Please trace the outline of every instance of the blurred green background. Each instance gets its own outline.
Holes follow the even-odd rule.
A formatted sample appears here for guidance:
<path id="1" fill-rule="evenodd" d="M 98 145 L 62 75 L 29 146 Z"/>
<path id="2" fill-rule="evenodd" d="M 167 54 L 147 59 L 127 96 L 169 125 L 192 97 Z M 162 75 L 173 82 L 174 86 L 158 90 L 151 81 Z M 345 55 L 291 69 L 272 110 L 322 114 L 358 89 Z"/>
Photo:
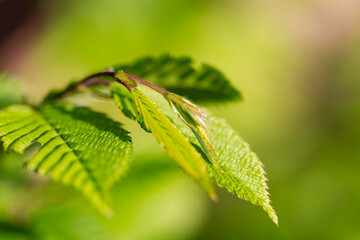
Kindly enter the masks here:
<path id="1" fill-rule="evenodd" d="M 94 0 L 80 1 L 0 0 L 0 69 L 16 77 L 32 101 L 39 101 L 49 89 L 61 87 L 71 80 L 114 64 L 131 60 L 143 55 L 156 55 L 168 52 L 177 55 L 189 55 L 198 61 L 210 63 L 224 72 L 244 95 L 244 102 L 211 108 L 222 116 L 248 141 L 264 163 L 274 208 L 278 212 L 280 228 L 276 227 L 261 209 L 218 188 L 220 202 L 211 202 L 203 191 L 188 179 L 164 153 L 150 135 L 139 130 L 135 124 L 124 119 L 112 105 L 91 100 L 94 108 L 107 109 L 108 114 L 123 122 L 132 131 L 136 156 L 128 175 L 116 185 L 113 192 L 115 216 L 110 220 L 103 217 L 75 191 L 44 180 L 22 169 L 22 157 L 0 153 L 0 239 L 77 239 L 325 239 L 360 239 L 360 112 L 360 2 L 337 0 L 304 0 L 300 1 L 270 0 Z"/>

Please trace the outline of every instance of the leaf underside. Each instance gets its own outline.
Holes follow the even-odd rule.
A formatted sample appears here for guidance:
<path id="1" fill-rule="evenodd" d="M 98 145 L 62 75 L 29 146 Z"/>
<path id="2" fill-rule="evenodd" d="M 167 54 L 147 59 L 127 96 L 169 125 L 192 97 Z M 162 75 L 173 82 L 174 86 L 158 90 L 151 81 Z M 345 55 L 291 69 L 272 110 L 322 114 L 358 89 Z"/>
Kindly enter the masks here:
<path id="1" fill-rule="evenodd" d="M 201 155 L 196 150 L 188 140 L 164 114 L 159 109 L 154 102 L 137 89 L 133 89 L 131 92 L 132 100 L 128 99 L 130 93 L 126 93 L 127 90 L 121 85 L 116 85 L 111 87 L 111 91 L 116 103 L 126 116 L 137 121 L 145 130 L 152 133 L 159 143 L 182 169 L 193 179 L 199 183 L 212 198 L 216 198 L 214 190 L 209 180 L 206 170 L 206 165 Z M 127 99 L 125 106 L 123 101 L 119 101 L 116 99 Z"/>
<path id="2" fill-rule="evenodd" d="M 45 105 L 36 110 L 29 106 L 21 105 L 13 105 L 0 111 L 0 137 L 6 151 L 12 150 L 21 154 L 34 143 L 40 143 L 41 147 L 35 155 L 26 163 L 26 167 L 42 175 L 50 175 L 52 179 L 67 185 L 71 185 L 83 192 L 86 197 L 102 212 L 107 215 L 111 214 L 108 191 L 112 184 L 125 172 L 132 157 L 132 144 L 128 132 L 121 128 L 120 124 L 109 119 L 103 114 L 94 112 L 87 108 L 54 103 L 50 105 Z"/>
<path id="3" fill-rule="evenodd" d="M 233 87 L 228 79 L 218 70 L 206 64 L 200 66 L 196 66 L 192 59 L 188 57 L 173 57 L 169 55 L 162 55 L 158 57 L 146 57 L 135 60 L 133 63 L 127 64 L 120 64 L 114 67 L 115 71 L 123 70 L 127 73 L 144 79 L 156 85 L 164 88 L 171 92 L 187 97 L 195 102 L 208 103 L 215 103 L 240 100 L 242 95 Z"/>
<path id="4" fill-rule="evenodd" d="M 157 104 L 160 109 L 177 127 L 191 142 L 207 161 L 206 162 L 209 176 L 216 181 L 219 186 L 228 189 L 229 192 L 234 193 L 240 198 L 244 199 L 251 202 L 256 205 L 260 205 L 268 214 L 275 224 L 279 223 L 275 212 L 271 205 L 267 186 L 265 174 L 262 163 L 246 142 L 222 119 L 213 116 L 207 110 L 208 118 L 204 120 L 207 126 L 210 130 L 207 133 L 210 141 L 218 157 L 218 161 L 224 173 L 223 173 L 210 162 L 202 150 L 201 145 L 196 138 L 190 129 L 171 108 L 161 95 L 144 87 L 140 89 L 151 99 Z M 121 95 L 121 92 L 114 90 L 118 87 L 111 87 L 112 93 L 116 92 Z"/>

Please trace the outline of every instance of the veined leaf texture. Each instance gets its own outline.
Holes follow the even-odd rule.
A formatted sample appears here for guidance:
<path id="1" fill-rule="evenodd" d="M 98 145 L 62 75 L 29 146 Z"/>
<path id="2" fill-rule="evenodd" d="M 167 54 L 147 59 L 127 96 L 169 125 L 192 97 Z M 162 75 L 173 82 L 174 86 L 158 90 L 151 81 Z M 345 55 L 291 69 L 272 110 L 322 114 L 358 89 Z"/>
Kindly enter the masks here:
<path id="1" fill-rule="evenodd" d="M 205 160 L 209 177 L 215 180 L 219 186 L 228 189 L 228 191 L 234 193 L 240 198 L 244 199 L 262 207 L 268 214 L 275 224 L 278 224 L 278 219 L 275 212 L 270 203 L 268 188 L 262 162 L 258 158 L 255 153 L 251 150 L 249 146 L 225 120 L 215 117 L 207 110 L 208 119 L 203 119 L 209 129 L 207 132 L 209 139 L 218 157 L 218 161 L 223 172 L 212 164 L 206 155 L 200 143 L 190 128 L 181 120 L 179 115 L 171 108 L 166 100 L 159 94 L 143 86 L 141 90 L 148 96 L 182 133 L 196 148 L 202 155 Z M 119 85 L 111 88 L 113 97 L 118 94 L 117 98 L 122 98 L 119 95 L 122 91 L 116 89 L 124 87 Z M 124 108 L 118 101 L 117 103 L 120 109 Z"/>
<path id="2" fill-rule="evenodd" d="M 125 172 L 132 157 L 132 143 L 127 131 L 122 128 L 120 124 L 109 119 L 103 114 L 92 111 L 84 107 L 75 107 L 71 105 L 53 104 L 43 106 L 36 110 L 29 106 L 21 105 L 13 105 L 0 111 L 0 137 L 4 144 L 5 151 L 13 150 L 21 154 L 31 145 L 35 143 L 41 143 L 39 151 L 26 163 L 26 167 L 42 175 L 50 175 L 52 179 L 73 186 L 81 191 L 104 213 L 108 215 L 112 213 L 108 203 L 107 192 L 112 184 Z"/>
<path id="3" fill-rule="evenodd" d="M 155 138 L 185 173 L 196 182 L 215 200 L 216 194 L 211 181 L 215 181 L 220 186 L 239 197 L 262 207 L 277 225 L 278 220 L 270 201 L 263 164 L 249 146 L 225 120 L 214 116 L 208 110 L 204 111 L 207 116 L 198 113 L 202 112 L 199 108 L 178 95 L 183 95 L 195 102 L 204 103 L 223 103 L 242 99 L 241 95 L 221 72 L 206 64 L 196 65 L 189 57 L 173 57 L 169 55 L 163 55 L 159 57 L 145 57 L 128 64 L 117 65 L 114 69 L 126 77 L 125 73 L 134 75 L 176 94 L 171 95 L 180 101 L 173 103 L 167 98 L 173 104 L 177 104 L 174 110 L 164 98 L 170 93 L 157 88 L 164 96 L 134 81 L 131 86 L 123 82 L 126 87 L 116 82 L 122 79 L 115 79 L 116 72 L 110 72 L 102 79 L 92 78 L 92 83 L 103 81 L 101 85 L 111 87 L 103 96 L 111 97 L 125 116 L 138 122 L 143 129 L 152 134 Z M 96 112 L 86 107 L 79 107 L 64 101 L 61 93 L 70 89 L 77 93 L 90 84 L 78 87 L 77 82 L 72 83 L 65 89 L 51 92 L 42 104 L 36 107 L 25 104 L 20 105 L 21 95 L 11 90 L 13 86 L 4 75 L 0 75 L 0 81 L 6 88 L 0 89 L 0 93 L 9 101 L 7 102 L 0 97 L 0 112 L 0 138 L 6 151 L 14 151 L 21 154 L 34 143 L 40 143 L 40 148 L 32 158 L 25 164 L 27 168 L 64 184 L 73 186 L 79 190 L 105 215 L 111 215 L 109 189 L 128 168 L 129 163 L 133 157 L 132 143 L 128 132 L 122 128 L 121 124 L 107 117 L 102 113 Z M 101 78 L 101 74 L 94 74 Z M 111 80 L 111 74 L 115 74 Z"/>

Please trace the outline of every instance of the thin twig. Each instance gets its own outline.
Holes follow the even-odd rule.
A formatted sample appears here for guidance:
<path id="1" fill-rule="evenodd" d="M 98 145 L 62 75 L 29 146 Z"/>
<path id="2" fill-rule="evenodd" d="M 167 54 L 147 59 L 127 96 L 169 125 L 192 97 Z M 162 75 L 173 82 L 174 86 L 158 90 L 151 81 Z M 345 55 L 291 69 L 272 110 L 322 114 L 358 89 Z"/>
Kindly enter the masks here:
<path id="1" fill-rule="evenodd" d="M 99 77 L 109 77 L 113 78 L 119 83 L 123 85 L 130 91 L 133 88 L 128 84 L 123 82 L 119 79 L 115 77 L 116 73 L 115 71 L 111 70 L 107 70 L 90 75 L 82 80 L 73 84 L 69 85 L 68 87 L 54 96 L 53 95 L 53 99 L 59 99 L 63 98 L 67 96 L 71 93 L 81 88 L 82 87 L 87 87 L 95 85 L 100 85 L 109 86 L 111 82 L 107 80 L 99 79 Z M 126 74 L 128 78 L 132 79 L 133 80 L 137 83 L 144 85 L 160 93 L 160 94 L 165 95 L 169 94 L 169 92 L 140 78 L 137 77 L 129 74 Z"/>
<path id="2" fill-rule="evenodd" d="M 126 74 L 127 76 L 128 77 L 136 82 L 144 85 L 158 92 L 163 95 L 166 95 L 170 93 L 164 89 L 163 89 L 144 80 L 135 76 L 129 75 L 131 74 Z"/>
<path id="3" fill-rule="evenodd" d="M 82 86 L 87 87 L 94 85 L 103 85 L 107 86 L 111 83 L 109 81 L 105 80 L 98 79 L 98 77 L 108 76 L 109 77 L 114 77 L 114 73 L 115 74 L 113 71 L 105 71 L 97 73 L 96 73 L 89 76 L 80 81 L 73 84 L 71 84 L 65 89 L 54 96 L 52 97 L 55 99 L 59 99 L 63 98 L 67 96 L 74 91 L 75 91 L 82 87 Z"/>

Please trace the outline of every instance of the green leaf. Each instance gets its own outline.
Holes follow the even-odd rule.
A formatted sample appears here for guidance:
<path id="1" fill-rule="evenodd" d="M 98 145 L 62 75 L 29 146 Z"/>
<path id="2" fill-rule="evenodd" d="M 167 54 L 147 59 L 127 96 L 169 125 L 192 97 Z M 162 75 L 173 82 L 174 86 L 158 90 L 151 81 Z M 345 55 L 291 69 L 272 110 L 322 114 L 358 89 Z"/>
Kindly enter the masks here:
<path id="1" fill-rule="evenodd" d="M 148 131 L 149 130 L 145 127 L 144 122 L 142 116 L 137 113 L 137 109 L 132 96 L 130 92 L 122 85 L 118 84 L 110 85 L 110 89 L 111 97 L 114 99 L 115 103 L 125 116 L 133 120 L 137 121 L 144 130 Z"/>
<path id="2" fill-rule="evenodd" d="M 231 192 L 235 192 L 237 196 L 260 206 L 266 211 L 275 224 L 278 224 L 278 219 L 275 212 L 270 203 L 268 188 L 262 162 L 258 158 L 254 152 L 250 148 L 248 144 L 222 119 L 209 115 L 208 121 L 205 121 L 211 131 L 208 132 L 209 137 L 218 155 L 218 160 L 225 174 L 222 174 L 219 170 L 209 163 L 209 170 L 211 177 L 215 179 L 219 186 L 226 188 Z M 192 141 L 195 144 L 194 138 Z"/>
<path id="3" fill-rule="evenodd" d="M 212 185 L 209 180 L 207 175 L 205 162 L 200 155 L 187 139 L 179 130 L 159 109 L 155 103 L 136 88 L 131 90 L 132 101 L 131 102 L 127 95 L 121 88 L 125 89 L 122 85 L 111 86 L 111 91 L 116 103 L 118 106 L 126 116 L 136 120 L 140 123 L 145 130 L 152 133 L 159 143 L 182 169 L 192 178 L 198 182 L 209 194 L 211 198 L 216 198 L 216 196 Z M 123 101 L 119 101 L 119 99 L 126 99 Z"/>
<path id="4" fill-rule="evenodd" d="M 271 206 L 265 174 L 262 163 L 244 140 L 223 119 L 213 116 L 209 111 L 205 111 L 208 117 L 204 121 L 208 128 L 207 134 L 212 145 L 218 157 L 218 161 L 224 173 L 208 161 L 207 162 L 207 167 L 210 177 L 216 181 L 219 186 L 228 189 L 229 192 L 236 193 L 238 197 L 244 199 L 262 207 L 268 214 L 275 224 L 278 224 L 278 219 L 274 210 Z M 161 95 L 149 89 L 143 88 L 143 91 L 158 105 L 160 109 L 181 131 L 192 143 L 202 155 L 206 160 L 207 156 L 202 150 L 201 145 L 196 137 L 190 129 L 171 108 Z"/>
<path id="5" fill-rule="evenodd" d="M 127 169 L 128 164 L 132 157 L 132 148 L 131 139 L 119 123 L 112 121 L 103 114 L 94 112 L 87 108 L 54 103 L 42 106 L 37 110 L 29 106 L 21 105 L 13 105 L 0 111 L 0 137 L 6 151 L 13 150 L 21 154 L 33 143 L 41 143 L 39 151 L 27 162 L 26 167 L 44 176 L 49 175 L 56 181 L 73 186 L 83 192 L 85 196 L 91 200 L 96 207 L 106 215 L 110 214 L 108 190 L 113 184 Z"/>
<path id="6" fill-rule="evenodd" d="M 217 168 L 222 172 L 223 172 L 217 160 L 217 155 L 207 135 L 206 131 L 207 127 L 203 120 L 205 118 L 207 118 L 206 114 L 197 106 L 192 103 L 184 98 L 176 94 L 171 93 L 164 96 L 167 101 L 172 108 L 180 117 L 183 121 L 191 130 L 197 139 L 209 161 Z"/>
<path id="7" fill-rule="evenodd" d="M 147 57 L 141 58 L 129 64 L 121 64 L 114 67 L 115 72 L 122 70 L 127 73 L 144 79 L 169 91 L 186 97 L 196 102 L 209 103 L 215 103 L 239 100 L 241 99 L 241 94 L 234 88 L 226 77 L 218 70 L 206 64 L 200 66 L 196 66 L 192 59 L 188 57 L 173 57 L 169 55 L 164 55 L 157 57 Z"/>
<path id="8" fill-rule="evenodd" d="M 4 74 L 0 73 L 0 109 L 9 105 L 14 104 L 18 104 L 22 102 L 22 98 L 20 88 L 10 77 Z"/>

